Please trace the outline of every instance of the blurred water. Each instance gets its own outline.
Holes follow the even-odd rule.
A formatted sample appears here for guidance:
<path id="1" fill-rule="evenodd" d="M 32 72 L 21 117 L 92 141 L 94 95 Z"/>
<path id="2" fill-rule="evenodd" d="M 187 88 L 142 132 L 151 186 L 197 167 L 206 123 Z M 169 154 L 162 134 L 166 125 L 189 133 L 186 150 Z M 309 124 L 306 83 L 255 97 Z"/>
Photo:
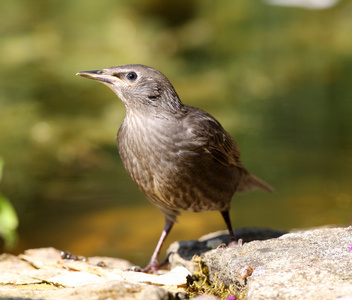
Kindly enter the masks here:
<path id="1" fill-rule="evenodd" d="M 102 85 L 74 76 L 79 71 L 95 69 L 128 63 L 142 63 L 156 67 L 168 76 L 184 103 L 200 107 L 215 116 L 238 142 L 245 167 L 275 187 L 276 193 L 255 192 L 234 197 L 231 213 L 234 227 L 254 226 L 284 229 L 314 227 L 332 224 L 346 226 L 350 224 L 352 207 L 352 144 L 351 131 L 352 92 L 350 81 L 352 72 L 351 3 L 345 0 L 328 9 L 318 11 L 267 5 L 264 1 L 182 1 L 182 5 L 173 5 L 161 0 L 128 2 L 109 0 L 87 2 L 82 0 L 58 1 L 1 1 L 0 55 L 0 155 L 5 161 L 4 177 L 0 184 L 0 191 L 13 202 L 19 216 L 19 245 L 12 251 L 17 254 L 27 248 L 51 246 L 84 255 L 107 255 L 123 257 L 142 265 L 148 261 L 164 224 L 162 214 L 145 200 L 124 171 L 115 146 L 116 132 L 124 117 L 124 108 L 112 92 Z M 195 239 L 206 233 L 225 228 L 218 211 L 200 214 L 184 213 L 167 240 Z"/>
<path id="2" fill-rule="evenodd" d="M 94 177 L 100 174 L 92 174 L 79 184 L 60 182 L 63 186 L 57 190 L 62 192 L 49 202 L 33 202 L 31 207 L 20 215 L 21 224 L 19 229 L 20 242 L 13 253 L 18 253 L 29 248 L 50 246 L 87 256 L 98 255 L 106 255 L 128 259 L 136 264 L 143 265 L 147 263 L 154 248 L 164 225 L 164 220 L 162 214 L 148 202 L 132 183 L 125 172 L 121 172 L 120 178 L 110 176 Z M 324 182 L 317 178 L 311 178 L 302 182 L 298 180 L 292 181 L 292 185 L 276 186 L 276 194 L 271 194 L 259 191 L 243 195 L 236 195 L 233 200 L 231 214 L 234 227 L 264 227 L 280 229 L 305 228 L 329 225 L 349 225 L 351 217 L 350 208 L 351 204 L 349 180 L 337 182 Z M 172 231 L 163 250 L 173 241 L 177 240 L 196 239 L 205 234 L 226 228 L 219 212 L 196 213 L 184 212 Z M 110 191 L 99 190 L 99 182 L 104 181 L 104 186 L 111 186 Z M 91 188 L 93 181 L 96 188 Z M 86 187 L 91 187 L 88 192 Z M 121 168 L 121 164 L 116 167 Z"/>

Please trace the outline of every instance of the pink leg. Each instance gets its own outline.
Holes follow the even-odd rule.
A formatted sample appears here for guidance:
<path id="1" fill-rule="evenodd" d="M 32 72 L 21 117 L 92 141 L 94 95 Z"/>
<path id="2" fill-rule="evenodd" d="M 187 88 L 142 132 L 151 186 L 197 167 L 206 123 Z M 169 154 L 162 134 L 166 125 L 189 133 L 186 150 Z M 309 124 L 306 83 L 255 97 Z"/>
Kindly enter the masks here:
<path id="1" fill-rule="evenodd" d="M 167 220 L 166 219 L 165 225 L 157 245 L 152 256 L 150 261 L 146 267 L 142 270 L 143 272 L 156 271 L 158 270 L 163 266 L 159 264 L 158 258 L 163 244 L 174 223 Z"/>

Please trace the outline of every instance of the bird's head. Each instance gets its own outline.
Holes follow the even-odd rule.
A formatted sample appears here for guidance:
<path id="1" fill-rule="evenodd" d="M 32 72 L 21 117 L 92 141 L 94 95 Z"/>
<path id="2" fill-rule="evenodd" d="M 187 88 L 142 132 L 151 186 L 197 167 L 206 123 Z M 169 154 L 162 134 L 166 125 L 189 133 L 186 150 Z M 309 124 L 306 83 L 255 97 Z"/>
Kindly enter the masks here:
<path id="1" fill-rule="evenodd" d="M 83 71 L 76 74 L 77 75 L 99 81 L 108 86 L 121 99 L 127 110 L 131 109 L 136 111 L 140 109 L 144 111 L 153 110 L 178 110 L 182 105 L 176 92 L 166 76 L 156 69 L 142 65 L 133 64 L 129 65 L 122 65 L 100 70 L 88 71 Z"/>

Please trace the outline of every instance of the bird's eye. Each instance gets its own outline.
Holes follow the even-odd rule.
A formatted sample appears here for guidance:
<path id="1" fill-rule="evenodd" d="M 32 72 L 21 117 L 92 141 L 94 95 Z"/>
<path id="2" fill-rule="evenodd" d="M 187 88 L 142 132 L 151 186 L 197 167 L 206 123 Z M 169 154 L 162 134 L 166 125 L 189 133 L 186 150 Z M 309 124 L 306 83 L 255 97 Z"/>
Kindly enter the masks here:
<path id="1" fill-rule="evenodd" d="M 137 79 L 137 74 L 135 72 L 131 72 L 126 75 L 127 79 L 130 79 L 128 80 L 133 81 Z"/>

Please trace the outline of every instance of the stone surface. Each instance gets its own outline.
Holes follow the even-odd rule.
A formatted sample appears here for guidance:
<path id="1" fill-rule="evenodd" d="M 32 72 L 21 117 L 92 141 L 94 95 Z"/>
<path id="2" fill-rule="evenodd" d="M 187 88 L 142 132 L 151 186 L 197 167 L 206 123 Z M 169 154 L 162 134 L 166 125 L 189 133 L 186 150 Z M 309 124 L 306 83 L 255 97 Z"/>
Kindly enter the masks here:
<path id="1" fill-rule="evenodd" d="M 229 235 L 227 230 L 223 230 L 205 235 L 198 240 L 179 241 L 172 243 L 167 251 L 171 268 L 178 266 L 183 266 L 192 272 L 197 271 L 198 267 L 194 263 L 191 258 L 195 255 L 200 255 L 208 251 L 215 249 L 221 245 L 226 245 L 230 242 Z M 261 228 L 239 228 L 234 231 L 235 236 L 240 239 L 245 243 L 255 240 L 264 240 L 279 237 L 288 232 L 285 231 Z"/>
<path id="2" fill-rule="evenodd" d="M 0 299 L 67 299 L 71 300 L 86 299 L 187 299 L 186 288 L 190 273 L 183 265 L 196 272 L 198 264 L 190 258 L 195 254 L 200 255 L 202 262 L 209 271 L 210 286 L 223 283 L 227 286 L 231 285 L 238 291 L 238 295 L 253 299 L 352 299 L 352 227 L 348 228 L 325 228 L 284 234 L 279 231 L 252 229 L 246 231 L 250 236 L 263 239 L 272 237 L 267 240 L 246 242 L 241 246 L 217 247 L 226 241 L 227 235 L 221 232 L 205 236 L 199 240 L 174 243 L 169 250 L 171 271 L 162 271 L 157 275 L 126 271 L 133 264 L 120 259 L 101 257 L 89 258 L 88 262 L 65 260 L 61 259 L 60 252 L 54 248 L 31 249 L 18 256 L 7 254 L 0 255 Z M 199 295 L 194 299 L 218 299 L 210 295 Z M 245 241 L 251 240 L 243 235 Z M 105 264 L 99 264 L 102 260 Z"/>
<path id="3" fill-rule="evenodd" d="M 246 243 L 242 246 L 234 246 L 210 251 L 203 254 L 202 259 L 209 269 L 211 279 L 216 275 L 218 279 L 228 285 L 233 284 L 246 291 L 247 299 L 336 299 L 340 297 L 352 298 L 352 253 L 351 249 L 352 239 L 352 227 L 347 228 L 327 228 L 286 234 L 278 238 L 264 241 L 255 241 Z"/>
<path id="4" fill-rule="evenodd" d="M 9 254 L 0 254 L 0 299 L 26 298 L 33 299 L 67 299 L 71 300 L 82 299 L 179 299 L 185 298 L 185 289 L 189 272 L 185 267 L 176 267 L 169 272 L 165 271 L 157 275 L 126 271 L 133 264 L 120 259 L 101 257 L 88 258 L 88 262 L 82 261 L 63 260 L 59 251 L 53 248 L 29 249 L 17 257 Z M 105 262 L 103 267 L 96 265 L 101 261 Z"/>
<path id="5" fill-rule="evenodd" d="M 147 299 L 157 300 L 162 299 L 178 299 L 166 290 L 156 286 L 144 286 L 121 281 L 109 281 L 101 284 L 91 284 L 74 288 L 60 288 L 41 285 L 33 285 L 20 287 L 8 286 L 2 286 L 0 290 L 1 299 L 19 299 L 23 298 L 30 299 L 65 299 L 69 300 L 112 299 L 138 299 L 142 300 Z"/>

